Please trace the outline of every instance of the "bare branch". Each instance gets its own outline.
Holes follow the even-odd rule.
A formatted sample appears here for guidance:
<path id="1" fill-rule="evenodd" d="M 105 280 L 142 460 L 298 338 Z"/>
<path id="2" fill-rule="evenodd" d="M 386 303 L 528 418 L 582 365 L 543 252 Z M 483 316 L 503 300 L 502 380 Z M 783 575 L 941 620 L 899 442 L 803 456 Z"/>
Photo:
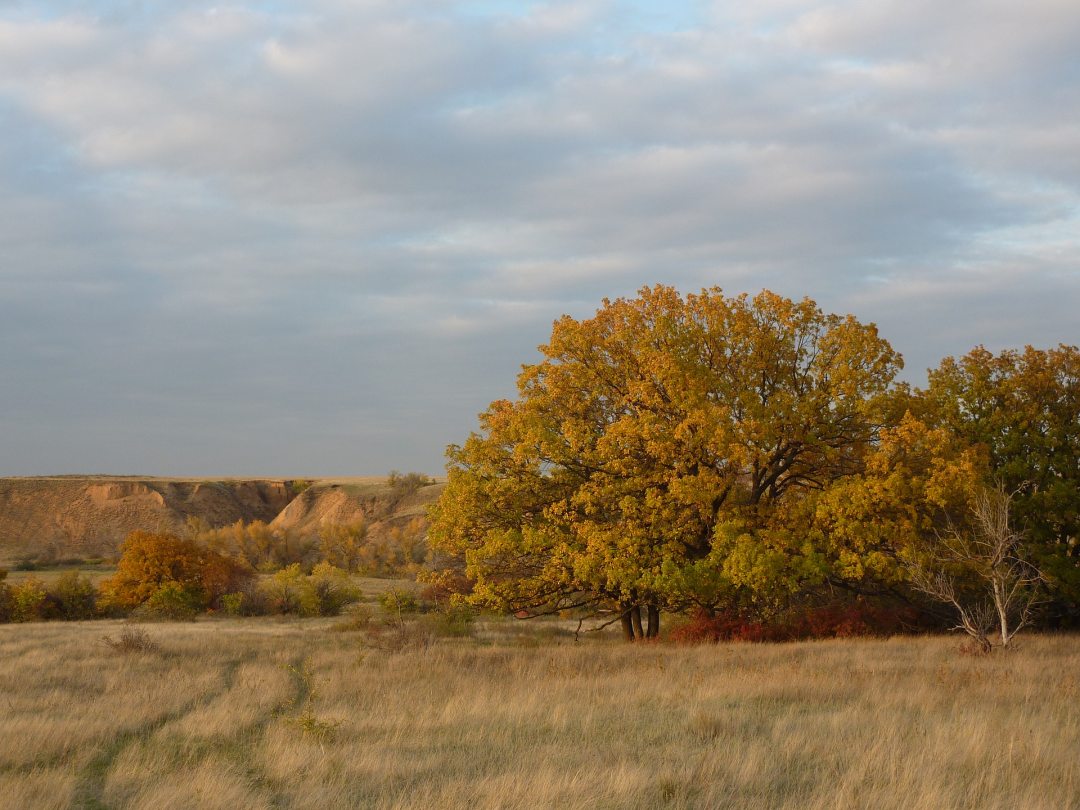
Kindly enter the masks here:
<path id="1" fill-rule="evenodd" d="M 990 634 L 996 628 L 1000 646 L 1007 647 L 1015 635 L 1032 622 L 1036 608 L 1041 603 L 1045 577 L 1037 567 L 1023 556 L 1023 534 L 1010 525 L 1011 496 L 999 487 L 985 489 L 977 493 L 972 506 L 970 529 L 965 531 L 951 525 L 945 533 L 937 534 L 938 544 L 921 559 L 908 563 L 909 574 L 914 587 L 934 599 L 952 607 L 960 621 L 956 629 L 962 629 L 987 649 L 991 647 Z M 983 582 L 981 588 L 964 587 L 958 579 L 960 575 Z"/>

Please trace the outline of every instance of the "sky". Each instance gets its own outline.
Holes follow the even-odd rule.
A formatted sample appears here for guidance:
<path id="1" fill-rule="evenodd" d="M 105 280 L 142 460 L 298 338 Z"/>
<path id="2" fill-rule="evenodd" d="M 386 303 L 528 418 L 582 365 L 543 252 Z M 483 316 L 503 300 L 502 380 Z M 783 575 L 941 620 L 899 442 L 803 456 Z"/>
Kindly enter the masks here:
<path id="1" fill-rule="evenodd" d="M 270 0 L 263 2 L 0 2 L 0 476 L 73 473 L 298 476 L 442 472 L 446 444 L 464 441 L 489 401 L 515 395 L 514 379 L 562 313 L 588 318 L 606 297 L 631 296 L 644 285 L 671 284 L 686 292 L 716 285 L 731 294 L 769 289 L 874 323 L 906 360 L 905 379 L 919 385 L 927 368 L 982 343 L 991 349 L 1080 343 L 1080 4 L 1073 0 L 759 0 L 754 1 Z"/>

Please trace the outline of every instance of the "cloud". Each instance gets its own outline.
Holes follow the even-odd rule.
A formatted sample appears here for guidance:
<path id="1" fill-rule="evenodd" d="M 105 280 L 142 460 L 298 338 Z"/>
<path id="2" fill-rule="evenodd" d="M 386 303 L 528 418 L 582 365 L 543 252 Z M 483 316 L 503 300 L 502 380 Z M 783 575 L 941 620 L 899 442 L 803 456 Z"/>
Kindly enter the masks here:
<path id="1" fill-rule="evenodd" d="M 411 467 L 437 471 L 443 445 L 463 438 L 488 400 L 513 394 L 513 377 L 563 312 L 587 316 L 601 300 L 656 282 L 752 291 L 766 286 L 876 321 L 917 370 L 976 344 L 1075 341 L 1080 209 L 1080 12 L 1074 3 L 1040 0 L 1027 5 L 833 2 L 679 3 L 547 2 L 209 3 L 195 1 L 159 6 L 131 3 L 16 5 L 0 12 L 0 337 L 4 378 L 3 473 L 142 470 L 163 473 L 361 473 Z"/>

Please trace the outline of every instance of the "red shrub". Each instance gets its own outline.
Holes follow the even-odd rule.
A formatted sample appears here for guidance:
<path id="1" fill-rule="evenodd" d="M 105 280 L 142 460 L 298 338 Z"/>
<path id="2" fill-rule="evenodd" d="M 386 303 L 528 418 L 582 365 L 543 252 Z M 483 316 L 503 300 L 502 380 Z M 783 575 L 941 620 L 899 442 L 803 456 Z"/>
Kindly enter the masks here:
<path id="1" fill-rule="evenodd" d="M 674 630 L 671 635 L 672 640 L 683 643 L 698 643 L 724 641 L 784 641 L 829 638 L 846 638 L 862 636 L 887 636 L 909 631 L 915 626 L 917 617 L 912 608 L 878 606 L 859 600 L 854 602 L 801 608 L 766 621 L 735 610 L 725 611 L 711 616 L 703 612 L 696 613 L 688 623 Z"/>
<path id="2" fill-rule="evenodd" d="M 671 640 L 682 643 L 699 643 L 725 641 L 769 641 L 782 640 L 778 633 L 778 626 L 753 619 L 733 610 L 710 615 L 702 611 L 694 614 L 688 623 L 677 628 L 671 634 Z"/>

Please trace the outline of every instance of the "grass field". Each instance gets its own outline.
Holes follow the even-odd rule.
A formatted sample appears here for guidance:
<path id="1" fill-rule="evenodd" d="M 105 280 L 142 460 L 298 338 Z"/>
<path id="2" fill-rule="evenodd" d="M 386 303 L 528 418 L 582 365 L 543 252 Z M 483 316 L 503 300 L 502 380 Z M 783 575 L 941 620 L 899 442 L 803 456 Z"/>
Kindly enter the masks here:
<path id="1" fill-rule="evenodd" d="M 103 633 L 116 637 L 124 625 L 114 622 L 0 626 L 0 798 L 12 808 L 655 808 L 1068 808 L 1080 805 L 1080 638 L 1028 637 L 1017 651 L 982 659 L 960 655 L 956 638 L 835 641 L 780 645 L 636 646 L 600 639 L 574 643 L 548 625 L 496 624 L 480 629 L 477 640 L 456 640 L 396 653 L 365 648 L 358 633 L 335 631 L 336 620 L 253 619 L 142 626 L 159 647 L 152 652 L 119 653 L 101 641 Z"/>

